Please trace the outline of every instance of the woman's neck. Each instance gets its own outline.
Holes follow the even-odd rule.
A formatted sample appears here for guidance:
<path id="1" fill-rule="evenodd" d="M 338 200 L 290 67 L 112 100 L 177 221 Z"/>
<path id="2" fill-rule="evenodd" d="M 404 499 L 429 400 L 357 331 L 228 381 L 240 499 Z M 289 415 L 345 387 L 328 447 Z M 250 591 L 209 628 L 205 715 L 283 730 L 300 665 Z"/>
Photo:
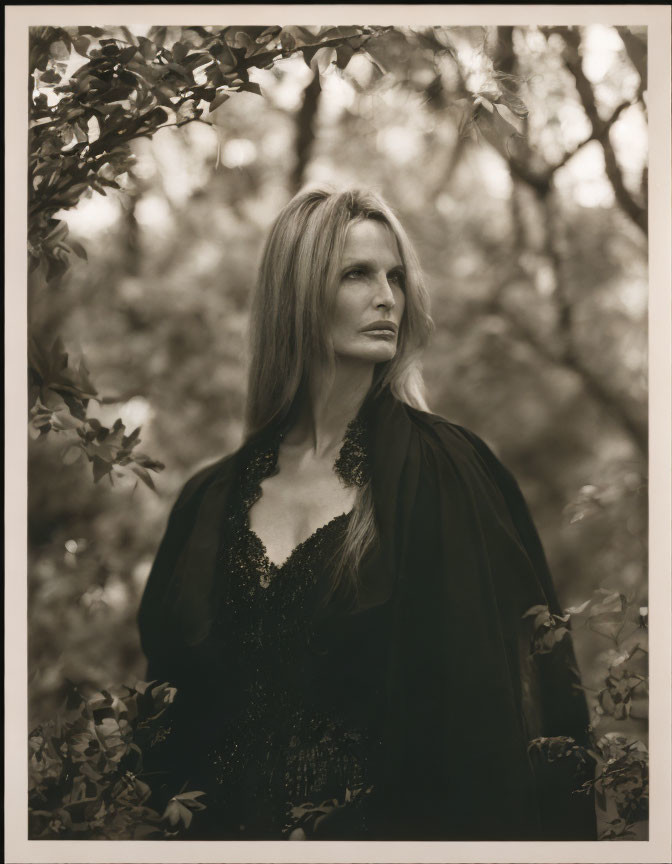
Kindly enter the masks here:
<path id="1" fill-rule="evenodd" d="M 338 362 L 334 370 L 333 377 L 322 372 L 312 375 L 308 396 L 301 408 L 296 422 L 286 437 L 286 442 L 291 445 L 307 447 L 318 457 L 325 456 L 339 449 L 348 425 L 356 415 L 370 389 L 373 379 L 373 366 L 369 364 L 350 364 Z"/>

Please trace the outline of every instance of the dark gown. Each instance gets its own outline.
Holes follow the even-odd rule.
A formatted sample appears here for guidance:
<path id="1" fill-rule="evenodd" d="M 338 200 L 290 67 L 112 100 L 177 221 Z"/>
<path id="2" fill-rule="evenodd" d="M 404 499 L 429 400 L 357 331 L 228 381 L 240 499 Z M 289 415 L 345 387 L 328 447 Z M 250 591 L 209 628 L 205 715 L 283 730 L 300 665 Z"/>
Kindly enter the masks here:
<path id="1" fill-rule="evenodd" d="M 207 810 L 196 814 L 188 837 L 229 839 L 279 839 L 300 823 L 314 839 L 495 840 L 595 839 L 593 796 L 574 793 L 589 772 L 569 759 L 550 765 L 528 750 L 529 740 L 539 736 L 570 736 L 581 745 L 588 742 L 588 715 L 569 637 L 552 654 L 532 656 L 527 608 L 540 603 L 560 612 L 541 545 L 516 482 L 477 436 L 436 416 L 409 408 L 386 391 L 366 402 L 344 443 L 342 466 L 361 482 L 370 478 L 379 543 L 367 556 L 359 572 L 360 595 L 354 612 L 338 595 L 325 604 L 328 578 L 350 515 L 339 516 L 302 543 L 279 569 L 270 564 L 260 540 L 249 528 L 247 513 L 263 479 L 275 470 L 280 428 L 267 428 L 233 455 L 191 478 L 175 505 L 142 600 L 139 620 L 149 677 L 172 681 L 178 688 L 172 728 L 162 753 L 151 754 L 160 770 L 171 769 L 156 795 L 173 794 L 183 786 L 206 791 Z"/>
<path id="2" fill-rule="evenodd" d="M 249 526 L 249 510 L 261 494 L 261 481 L 277 471 L 278 438 L 253 450 L 240 471 L 239 480 L 222 531 L 227 538 L 218 559 L 218 576 L 222 585 L 215 622 L 207 638 L 189 650 L 184 662 L 190 674 L 171 676 L 179 691 L 173 710 L 172 749 L 152 756 L 157 768 L 169 758 L 174 767 L 166 788 L 187 782 L 190 789 L 206 791 L 207 811 L 196 813 L 189 837 L 203 839 L 278 839 L 300 826 L 310 837 L 316 822 L 346 805 L 349 836 L 364 838 L 367 832 L 366 799 L 372 787 L 374 765 L 380 746 L 389 603 L 380 601 L 370 608 L 353 608 L 336 599 L 325 607 L 330 571 L 342 543 L 352 513 L 339 514 L 297 546 L 280 566 L 270 561 L 262 541 Z M 351 423 L 337 465 L 350 486 L 366 472 L 366 453 L 356 442 L 362 426 Z"/>

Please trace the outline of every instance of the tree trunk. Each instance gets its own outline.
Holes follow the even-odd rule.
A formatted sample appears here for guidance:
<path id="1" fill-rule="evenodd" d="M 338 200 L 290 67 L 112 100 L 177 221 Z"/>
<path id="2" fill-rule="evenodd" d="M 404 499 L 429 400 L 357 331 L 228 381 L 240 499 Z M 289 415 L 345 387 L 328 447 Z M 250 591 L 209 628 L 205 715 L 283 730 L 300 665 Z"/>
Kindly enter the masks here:
<path id="1" fill-rule="evenodd" d="M 292 194 L 298 192 L 304 182 L 307 167 L 311 157 L 314 141 L 316 136 L 315 129 L 321 91 L 319 70 L 316 69 L 312 79 L 304 91 L 302 104 L 296 116 L 295 164 L 290 180 L 290 186 Z"/>

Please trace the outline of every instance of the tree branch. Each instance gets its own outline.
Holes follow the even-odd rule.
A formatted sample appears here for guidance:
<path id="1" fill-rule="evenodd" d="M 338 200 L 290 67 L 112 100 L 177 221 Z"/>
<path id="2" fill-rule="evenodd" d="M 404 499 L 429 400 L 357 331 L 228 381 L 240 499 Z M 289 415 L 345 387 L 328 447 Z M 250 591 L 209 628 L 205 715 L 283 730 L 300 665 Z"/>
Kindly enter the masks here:
<path id="1" fill-rule="evenodd" d="M 572 346 L 565 346 L 561 352 L 552 351 L 548 341 L 543 339 L 498 298 L 493 298 L 490 304 L 490 309 L 504 318 L 509 324 L 513 332 L 542 358 L 549 363 L 572 372 L 578 377 L 588 394 L 619 422 L 643 456 L 647 454 L 648 438 L 646 426 L 637 420 L 624 405 L 622 399 L 593 372 L 577 354 Z"/>
<path id="2" fill-rule="evenodd" d="M 522 252 L 526 245 L 524 228 L 515 192 L 515 180 L 521 181 L 534 190 L 541 212 L 539 221 L 543 229 L 543 254 L 552 266 L 555 286 L 552 297 L 556 312 L 554 334 L 560 345 L 554 347 L 554 340 L 541 336 L 507 306 L 504 299 L 505 280 L 500 280 L 499 287 L 489 301 L 489 308 L 506 319 L 515 334 L 547 362 L 572 372 L 579 377 L 587 393 L 616 419 L 642 454 L 646 453 L 648 440 L 647 427 L 635 415 L 621 395 L 604 382 L 601 376 L 589 367 L 577 349 L 574 336 L 572 297 L 567 292 L 567 280 L 564 270 L 564 256 L 558 245 L 562 227 L 556 218 L 552 186 L 554 174 L 592 140 L 598 140 L 611 154 L 608 170 L 614 175 L 614 165 L 624 189 L 609 137 L 609 131 L 623 111 L 633 103 L 625 101 L 618 105 L 607 120 L 602 120 L 598 114 L 592 87 L 583 73 L 579 54 L 580 38 L 578 33 L 561 28 L 546 28 L 543 32 L 558 32 L 564 38 L 570 33 L 570 44 L 574 44 L 574 55 L 569 59 L 579 66 L 574 70 L 579 92 L 591 125 L 591 134 L 555 163 L 542 169 L 532 167 L 532 153 L 526 141 L 520 153 L 509 153 L 505 147 L 497 148 L 507 162 L 514 182 L 514 194 L 512 198 L 512 216 L 519 248 Z M 498 61 L 506 75 L 513 77 L 517 65 L 510 28 L 498 28 Z M 632 200 L 631 206 L 639 206 Z"/>
<path id="3" fill-rule="evenodd" d="M 576 145 L 573 149 L 567 151 L 561 159 L 548 169 L 550 176 L 562 167 L 587 144 L 596 139 L 594 132 L 591 132 L 589 136 Z M 620 115 L 626 108 L 631 107 L 634 103 L 625 100 L 616 107 L 607 121 L 604 121 L 605 132 L 609 131 Z"/>
<path id="4" fill-rule="evenodd" d="M 595 109 L 591 118 L 591 133 L 573 148 L 565 153 L 557 162 L 542 169 L 533 169 L 530 164 L 530 152 L 526 139 L 521 139 L 522 152 L 511 153 L 502 147 L 500 153 L 508 161 L 510 169 L 515 177 L 523 181 L 537 192 L 538 196 L 543 198 L 549 192 L 555 172 L 566 165 L 580 150 L 593 140 L 608 139 L 609 131 L 622 112 L 634 103 L 625 101 L 618 105 L 606 121 L 601 120 Z M 497 27 L 497 49 L 495 57 L 495 68 L 506 77 L 510 90 L 514 92 L 518 89 L 515 76 L 516 58 L 513 43 L 513 27 Z M 546 28 L 546 32 L 564 32 L 565 28 Z M 594 98 L 592 104 L 594 108 Z"/>
<path id="5" fill-rule="evenodd" d="M 617 160 L 610 138 L 610 125 L 600 118 L 592 85 L 583 71 L 581 53 L 581 37 L 578 30 L 562 27 L 544 28 L 544 32 L 558 33 L 566 44 L 563 54 L 565 65 L 574 78 L 578 94 L 592 128 L 592 138 L 600 142 L 604 154 L 606 174 L 612 186 L 616 200 L 621 208 L 644 233 L 648 235 L 648 216 L 647 209 L 638 203 L 625 185 L 622 172 Z"/>

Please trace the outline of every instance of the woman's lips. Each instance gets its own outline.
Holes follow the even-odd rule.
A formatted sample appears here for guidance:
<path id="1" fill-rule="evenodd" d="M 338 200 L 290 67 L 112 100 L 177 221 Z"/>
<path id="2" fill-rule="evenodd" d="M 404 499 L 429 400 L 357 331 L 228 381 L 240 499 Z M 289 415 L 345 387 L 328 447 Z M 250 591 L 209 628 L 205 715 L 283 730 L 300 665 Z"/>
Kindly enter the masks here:
<path id="1" fill-rule="evenodd" d="M 391 339 L 395 338 L 397 330 L 396 326 L 393 322 L 381 321 L 376 321 L 364 328 L 363 328 L 362 332 L 368 335 L 373 336 L 378 338 Z"/>
<path id="2" fill-rule="evenodd" d="M 363 331 L 365 335 L 367 335 L 379 338 L 390 339 L 394 339 L 396 335 L 395 331 L 391 329 L 387 328 L 385 329 L 371 329 Z"/>

